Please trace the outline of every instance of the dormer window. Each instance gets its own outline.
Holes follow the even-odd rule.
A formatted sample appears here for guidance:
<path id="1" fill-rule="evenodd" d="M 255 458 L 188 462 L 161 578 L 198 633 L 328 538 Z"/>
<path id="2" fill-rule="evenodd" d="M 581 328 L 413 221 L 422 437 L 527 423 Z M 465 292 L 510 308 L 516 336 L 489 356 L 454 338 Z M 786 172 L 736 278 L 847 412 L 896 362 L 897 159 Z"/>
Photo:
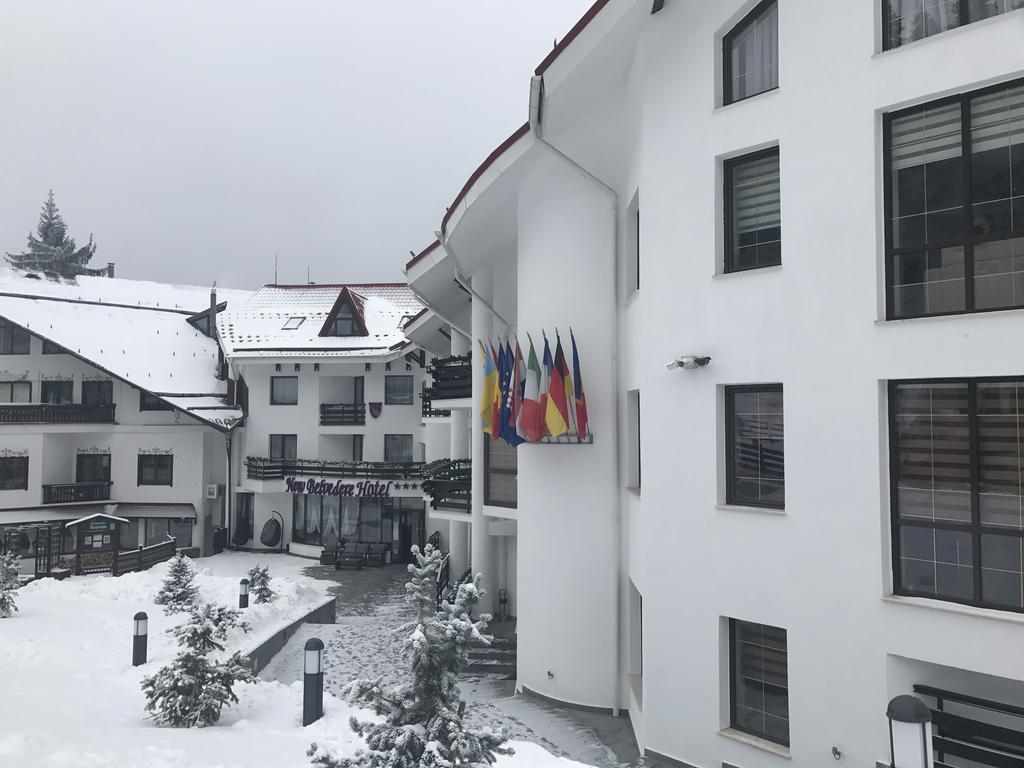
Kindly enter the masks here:
<path id="1" fill-rule="evenodd" d="M 326 319 L 319 336 L 328 337 L 356 337 L 368 335 L 363 316 L 363 303 L 365 299 L 344 287 Z"/>
<path id="2" fill-rule="evenodd" d="M 305 320 L 305 316 L 294 316 L 289 318 L 282 327 L 283 330 L 295 330 L 299 328 Z"/>
<path id="3" fill-rule="evenodd" d="M 333 322 L 330 326 L 326 335 L 337 336 L 351 336 L 360 335 L 350 307 L 346 305 L 340 308 Z"/>

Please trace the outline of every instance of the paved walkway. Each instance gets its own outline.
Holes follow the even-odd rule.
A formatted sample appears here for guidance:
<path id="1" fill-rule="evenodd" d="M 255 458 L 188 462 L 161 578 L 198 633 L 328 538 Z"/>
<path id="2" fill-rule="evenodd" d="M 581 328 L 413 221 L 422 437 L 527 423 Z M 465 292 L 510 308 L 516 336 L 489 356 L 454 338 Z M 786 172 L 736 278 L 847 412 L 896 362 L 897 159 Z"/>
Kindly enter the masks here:
<path id="1" fill-rule="evenodd" d="M 337 597 L 337 623 L 333 625 L 304 625 L 259 676 L 288 683 L 300 679 L 304 641 L 310 637 L 319 637 L 325 644 L 325 687 L 339 698 L 344 685 L 356 678 L 382 678 L 387 685 L 403 682 L 409 665 L 402 655 L 401 638 L 394 635 L 394 629 L 412 617 L 405 599 L 406 566 L 335 571 L 333 567 L 314 565 L 305 570 L 305 575 L 334 582 L 329 591 Z M 539 743 L 552 753 L 602 768 L 620 768 L 642 764 L 627 718 L 581 712 L 559 707 L 529 696 L 515 695 L 514 681 L 490 674 L 465 677 L 460 687 L 469 705 L 469 720 L 475 724 L 508 729 L 511 739 Z"/>

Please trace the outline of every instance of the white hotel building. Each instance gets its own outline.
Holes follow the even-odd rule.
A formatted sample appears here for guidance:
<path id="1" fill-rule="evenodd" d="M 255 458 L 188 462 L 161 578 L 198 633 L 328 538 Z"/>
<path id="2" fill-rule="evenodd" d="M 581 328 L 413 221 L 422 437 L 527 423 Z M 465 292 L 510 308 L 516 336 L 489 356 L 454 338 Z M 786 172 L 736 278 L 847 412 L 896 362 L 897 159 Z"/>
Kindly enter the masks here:
<path id="1" fill-rule="evenodd" d="M 470 510 L 431 513 L 449 521 L 452 552 L 466 551 L 492 593 L 505 588 L 518 619 L 518 688 L 574 705 L 627 712 L 641 748 L 687 766 L 865 766 L 889 763 L 888 701 L 913 692 L 933 710 L 935 757 L 944 765 L 1024 766 L 1024 314 L 1024 3 L 1019 0 L 769 0 L 599 0 L 537 69 L 530 85 L 529 121 L 484 161 L 447 209 L 436 243 L 407 264 L 408 284 L 429 309 L 407 326 L 408 337 L 441 355 L 473 353 L 472 399 L 451 402 L 450 456 L 472 458 Z M 523 444 L 509 457 L 481 433 L 479 420 L 480 364 L 475 341 L 571 327 L 579 343 L 594 444 Z M 710 357 L 707 366 L 666 366 L 685 357 Z"/>

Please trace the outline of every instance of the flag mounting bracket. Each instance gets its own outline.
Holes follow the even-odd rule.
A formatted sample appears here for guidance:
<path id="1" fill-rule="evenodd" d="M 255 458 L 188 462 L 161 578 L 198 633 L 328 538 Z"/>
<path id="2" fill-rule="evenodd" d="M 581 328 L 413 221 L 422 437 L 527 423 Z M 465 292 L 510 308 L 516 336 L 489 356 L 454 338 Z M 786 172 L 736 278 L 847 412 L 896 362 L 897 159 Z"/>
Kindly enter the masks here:
<path id="1" fill-rule="evenodd" d="M 567 445 L 587 444 L 589 445 L 594 443 L 594 437 L 592 433 L 588 432 L 586 436 L 581 439 L 574 433 L 566 433 L 558 437 L 546 436 L 535 444 Z M 530 443 L 523 443 L 524 445 Z"/>

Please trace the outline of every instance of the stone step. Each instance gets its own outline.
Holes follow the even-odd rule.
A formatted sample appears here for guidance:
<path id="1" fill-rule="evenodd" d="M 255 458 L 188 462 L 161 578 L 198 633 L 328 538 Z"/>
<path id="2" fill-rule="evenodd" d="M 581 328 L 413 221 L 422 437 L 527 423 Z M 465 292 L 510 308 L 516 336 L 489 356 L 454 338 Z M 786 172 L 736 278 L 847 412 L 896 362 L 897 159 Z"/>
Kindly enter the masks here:
<path id="1" fill-rule="evenodd" d="M 471 659 L 498 658 L 515 660 L 517 653 L 516 648 L 496 648 L 478 647 L 470 649 L 468 654 Z"/>
<path id="2" fill-rule="evenodd" d="M 516 673 L 516 667 L 514 663 L 509 663 L 502 661 L 481 659 L 471 661 L 467 666 L 465 672 L 471 674 L 485 674 L 500 675 L 514 677 Z"/>

